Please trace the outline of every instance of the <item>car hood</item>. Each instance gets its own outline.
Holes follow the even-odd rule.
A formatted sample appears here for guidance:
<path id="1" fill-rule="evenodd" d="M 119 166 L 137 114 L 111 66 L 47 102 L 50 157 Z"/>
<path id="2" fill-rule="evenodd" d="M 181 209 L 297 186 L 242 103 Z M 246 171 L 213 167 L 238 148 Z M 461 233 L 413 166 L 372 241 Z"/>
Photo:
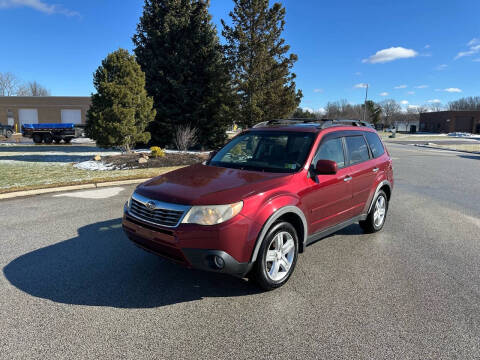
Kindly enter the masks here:
<path id="1" fill-rule="evenodd" d="M 142 184 L 137 188 L 136 192 L 149 198 L 166 202 L 189 205 L 209 205 L 234 203 L 244 199 L 249 196 L 264 192 L 285 182 L 293 174 L 258 172 L 196 164 L 170 172 L 152 179 Z"/>

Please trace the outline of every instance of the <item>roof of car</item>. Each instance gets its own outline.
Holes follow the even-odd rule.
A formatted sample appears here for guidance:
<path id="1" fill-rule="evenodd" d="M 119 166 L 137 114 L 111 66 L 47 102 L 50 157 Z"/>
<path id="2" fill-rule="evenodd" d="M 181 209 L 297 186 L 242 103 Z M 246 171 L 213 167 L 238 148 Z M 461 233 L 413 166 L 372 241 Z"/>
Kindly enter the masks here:
<path id="1" fill-rule="evenodd" d="M 353 128 L 357 129 L 362 128 L 364 129 L 369 128 L 373 129 L 372 125 L 364 121 L 357 120 L 339 119 L 277 119 L 256 124 L 251 130 L 270 130 L 285 131 L 308 132 L 318 132 L 324 129 L 335 127 L 352 129 Z"/>

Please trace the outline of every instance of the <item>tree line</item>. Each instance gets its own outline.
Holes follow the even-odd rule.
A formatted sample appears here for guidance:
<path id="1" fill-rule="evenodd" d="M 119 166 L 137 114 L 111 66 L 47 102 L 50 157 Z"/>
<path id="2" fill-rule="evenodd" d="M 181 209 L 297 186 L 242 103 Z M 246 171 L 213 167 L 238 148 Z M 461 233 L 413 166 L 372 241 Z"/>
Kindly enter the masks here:
<path id="1" fill-rule="evenodd" d="M 450 110 L 451 111 L 480 111 L 480 97 L 466 97 L 450 102 L 445 106 L 440 103 L 431 103 L 419 106 L 411 106 L 404 109 L 398 102 L 393 99 L 387 99 L 377 103 L 371 100 L 367 100 L 365 104 L 351 104 L 345 99 L 337 101 L 328 102 L 322 111 L 313 112 L 301 108 L 297 108 L 291 117 L 297 118 L 334 119 L 348 119 L 365 120 L 375 125 L 380 125 L 384 127 L 390 127 L 399 124 L 404 124 L 408 129 L 408 125 L 417 122 L 421 113 Z"/>
<path id="2" fill-rule="evenodd" d="M 218 33 L 209 13 L 209 0 L 145 0 L 142 15 L 132 38 L 134 45 L 134 56 L 121 49 L 107 56 L 94 75 L 94 83 L 97 93 L 92 96 L 92 106 L 88 115 L 87 134 L 101 146 L 123 145 L 129 148 L 140 142 L 149 142 L 162 146 L 171 146 L 179 139 L 191 139 L 189 146 L 197 145 L 202 148 L 214 148 L 226 142 L 226 130 L 235 123 L 244 128 L 250 127 L 259 122 L 289 116 L 298 106 L 302 97 L 301 91 L 296 89 L 295 78 L 292 68 L 297 59 L 282 37 L 285 26 L 285 8 L 279 3 L 269 4 L 269 0 L 234 0 L 234 9 L 229 15 L 229 21 L 222 20 L 221 33 L 225 41 L 221 44 Z"/>
<path id="3" fill-rule="evenodd" d="M 36 81 L 22 82 L 17 76 L 10 72 L 0 73 L 0 96 L 50 96 L 50 91 Z"/>

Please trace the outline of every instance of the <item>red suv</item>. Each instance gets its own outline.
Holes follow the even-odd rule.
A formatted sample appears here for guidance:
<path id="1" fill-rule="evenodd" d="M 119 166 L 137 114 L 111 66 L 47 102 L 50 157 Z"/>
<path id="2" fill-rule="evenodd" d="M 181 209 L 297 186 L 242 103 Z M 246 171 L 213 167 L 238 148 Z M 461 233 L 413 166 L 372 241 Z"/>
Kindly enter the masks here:
<path id="1" fill-rule="evenodd" d="M 203 164 L 189 166 L 152 179 L 138 186 L 124 207 L 123 227 L 127 235 L 136 245 L 189 267 L 255 279 L 262 288 L 269 290 L 281 286 L 289 279 L 295 267 L 299 253 L 306 251 L 308 245 L 357 221 L 367 233 L 381 230 L 385 221 L 393 186 L 392 160 L 375 130 L 362 123 L 353 121 L 290 121 L 280 120 L 267 123 L 239 134 Z"/>

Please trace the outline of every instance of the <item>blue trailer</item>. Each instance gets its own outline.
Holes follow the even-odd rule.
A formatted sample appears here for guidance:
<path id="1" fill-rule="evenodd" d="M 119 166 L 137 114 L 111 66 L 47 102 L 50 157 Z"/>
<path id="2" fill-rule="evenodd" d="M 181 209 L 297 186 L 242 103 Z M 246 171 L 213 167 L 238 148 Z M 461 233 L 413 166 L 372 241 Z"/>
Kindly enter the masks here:
<path id="1" fill-rule="evenodd" d="M 60 143 L 62 140 L 66 143 L 70 143 L 72 139 L 83 136 L 84 128 L 83 126 L 70 123 L 59 124 L 55 123 L 46 123 L 42 124 L 23 124 L 21 130 L 24 137 L 32 138 L 36 144 L 40 144 L 43 142 L 50 145 L 53 142 Z"/>

